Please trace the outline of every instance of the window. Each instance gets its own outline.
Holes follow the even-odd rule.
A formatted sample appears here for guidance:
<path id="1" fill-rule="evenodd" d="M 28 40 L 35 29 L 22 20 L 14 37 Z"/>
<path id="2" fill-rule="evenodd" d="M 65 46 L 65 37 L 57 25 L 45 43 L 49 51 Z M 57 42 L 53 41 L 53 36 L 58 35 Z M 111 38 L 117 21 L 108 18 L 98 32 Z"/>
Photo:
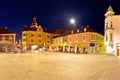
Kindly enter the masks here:
<path id="1" fill-rule="evenodd" d="M 2 40 L 5 40 L 5 36 L 2 36 Z"/>
<path id="2" fill-rule="evenodd" d="M 77 32 L 79 32 L 79 29 L 77 29 Z"/>
<path id="3" fill-rule="evenodd" d="M 111 23 L 111 29 L 113 26 L 111 21 Z"/>
<path id="4" fill-rule="evenodd" d="M 76 36 L 76 41 L 78 41 L 78 36 Z"/>
<path id="5" fill-rule="evenodd" d="M 5 40 L 9 40 L 9 36 L 5 36 Z"/>
<path id="6" fill-rule="evenodd" d="M 9 41 L 12 41 L 12 39 L 9 39 Z"/>
<path id="7" fill-rule="evenodd" d="M 86 32 L 86 28 L 84 28 L 84 32 Z"/>
<path id="8" fill-rule="evenodd" d="M 40 38 L 38 41 L 39 42 L 41 42 Z"/>
<path id="9" fill-rule="evenodd" d="M 110 41 L 113 41 L 113 36 L 111 32 L 110 37 Z"/>
<path id="10" fill-rule="evenodd" d="M 50 43 L 50 41 L 47 41 L 47 43 Z"/>
<path id="11" fill-rule="evenodd" d="M 95 39 L 98 40 L 100 43 L 102 40 L 102 38 L 100 36 Z"/>
<path id="12" fill-rule="evenodd" d="M 106 41 L 108 41 L 108 34 L 106 34 Z"/>
<path id="13" fill-rule="evenodd" d="M 63 41 L 63 43 L 66 42 L 66 38 L 64 36 Z"/>
<path id="14" fill-rule="evenodd" d="M 54 43 L 57 43 L 56 39 L 55 38 Z"/>
<path id="15" fill-rule="evenodd" d="M 34 39 L 31 39 L 31 42 L 34 42 Z"/>
<path id="16" fill-rule="evenodd" d="M 39 37 L 41 37 L 40 33 L 38 36 Z"/>
<path id="17" fill-rule="evenodd" d="M 71 37 L 70 36 L 69 41 L 71 41 Z"/>
<path id="18" fill-rule="evenodd" d="M 91 34 L 91 40 L 95 40 L 95 34 Z"/>
<path id="19" fill-rule="evenodd" d="M 57 39 L 60 44 L 62 39 L 61 38 L 57 38 Z"/>
<path id="20" fill-rule="evenodd" d="M 23 42 L 26 42 L 26 39 L 24 37 Z"/>
<path id="21" fill-rule="evenodd" d="M 50 38 L 49 34 L 48 36 L 47 34 L 47 38 Z"/>
<path id="22" fill-rule="evenodd" d="M 26 36 L 28 34 L 23 34 L 23 36 Z"/>
<path id="23" fill-rule="evenodd" d="M 85 36 L 81 37 L 84 39 L 82 40 L 86 40 L 86 37 Z"/>
<path id="24" fill-rule="evenodd" d="M 108 23 L 106 23 L 106 30 L 108 27 Z"/>
<path id="25" fill-rule="evenodd" d="M 31 34 L 32 38 L 34 35 L 35 34 Z"/>
<path id="26" fill-rule="evenodd" d="M 65 43 L 67 41 L 65 37 L 64 40 Z"/>
<path id="27" fill-rule="evenodd" d="M 12 41 L 12 37 L 9 37 L 9 41 Z"/>
<path id="28" fill-rule="evenodd" d="M 2 40 L 2 36 L 0 34 L 0 42 Z"/>
<path id="29" fill-rule="evenodd" d="M 61 36 L 61 43 L 63 43 L 63 38 Z"/>
<path id="30" fill-rule="evenodd" d="M 70 32 L 73 33 L 73 30 Z"/>

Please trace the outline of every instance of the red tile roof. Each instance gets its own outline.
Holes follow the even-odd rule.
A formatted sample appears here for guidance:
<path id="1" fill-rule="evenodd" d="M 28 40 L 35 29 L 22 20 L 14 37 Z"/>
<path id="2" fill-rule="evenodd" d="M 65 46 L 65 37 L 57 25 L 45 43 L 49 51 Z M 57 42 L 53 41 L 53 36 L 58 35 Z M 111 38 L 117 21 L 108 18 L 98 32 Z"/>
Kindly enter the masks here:
<path id="1" fill-rule="evenodd" d="M 65 28 L 67 29 L 57 29 L 52 32 L 54 34 L 58 34 L 53 37 L 56 38 L 54 37 L 64 36 L 70 34 L 71 30 L 72 29 Z"/>
<path id="2" fill-rule="evenodd" d="M 65 29 L 58 29 L 53 32 L 54 35 L 55 33 L 60 35 L 56 36 L 55 37 L 65 36 L 66 35 L 79 33 L 90 32 L 97 32 L 95 30 L 89 27 L 83 27 L 79 28 L 75 28 Z M 73 33 L 70 32 L 73 31 Z M 80 31 L 77 31 L 78 30 Z"/>
<path id="3" fill-rule="evenodd" d="M 28 28 L 29 27 L 23 27 L 25 28 L 21 31 L 37 31 L 37 28 L 32 27 Z M 46 32 L 50 33 L 50 30 L 49 32 L 47 28 L 43 28 L 43 31 Z"/>
<path id="4" fill-rule="evenodd" d="M 52 32 L 54 34 L 62 34 L 63 30 L 64 29 L 57 29 Z"/>
<path id="5" fill-rule="evenodd" d="M 14 32 L 13 32 L 6 27 L 1 27 L 0 30 L 0 34 L 14 34 Z"/>
<path id="6" fill-rule="evenodd" d="M 97 32 L 95 30 L 89 27 L 83 27 L 73 30 L 73 33 L 78 33 L 91 32 Z M 76 31 L 79 30 L 79 32 Z"/>

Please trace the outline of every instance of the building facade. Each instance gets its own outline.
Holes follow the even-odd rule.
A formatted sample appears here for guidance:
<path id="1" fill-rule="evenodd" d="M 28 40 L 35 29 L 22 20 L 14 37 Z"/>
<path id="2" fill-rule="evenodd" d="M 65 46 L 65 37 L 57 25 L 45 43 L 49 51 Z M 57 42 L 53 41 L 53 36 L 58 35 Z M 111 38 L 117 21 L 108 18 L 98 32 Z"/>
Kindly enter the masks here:
<path id="1" fill-rule="evenodd" d="M 104 28 L 104 32 L 105 42 L 107 54 L 109 54 L 120 55 L 120 15 L 115 15 L 114 9 L 113 11 L 111 4 L 108 8 L 107 12 L 105 14 L 105 18 L 104 22 L 105 20 L 104 25 L 105 25 Z"/>
<path id="2" fill-rule="evenodd" d="M 67 35 L 71 33 L 69 32 L 73 29 L 67 28 L 63 29 L 58 29 L 54 31 L 53 30 L 54 37 L 53 38 L 52 49 L 54 49 L 56 51 L 61 51 L 68 52 L 68 48 Z"/>
<path id="3" fill-rule="evenodd" d="M 58 37 L 59 36 L 53 38 L 53 44 L 52 45 L 54 50 L 57 51 L 66 51 L 66 47 L 68 46 L 67 41 L 67 36 L 60 36 Z"/>
<path id="4" fill-rule="evenodd" d="M 78 53 L 105 53 L 104 38 L 104 36 L 98 33 L 94 30 L 89 27 L 81 27 L 83 28 L 75 29 L 70 29 L 65 32 L 62 34 L 58 36 L 53 39 L 53 43 L 56 47 L 56 49 L 54 50 L 60 51 L 58 50 L 63 51 Z"/>
<path id="5" fill-rule="evenodd" d="M 9 31 L 8 27 L 1 27 L 0 30 L 0 51 L 5 52 L 9 52 L 13 50 L 15 46 L 16 38 L 16 34 L 10 30 Z"/>
<path id="6" fill-rule="evenodd" d="M 96 31 L 89 27 L 82 27 L 82 28 L 71 31 L 71 34 L 67 35 L 67 42 L 69 46 L 68 48 L 69 52 L 72 51 L 74 51 L 76 53 L 105 53 L 104 38 L 104 36 L 96 32 Z"/>
<path id="7" fill-rule="evenodd" d="M 51 45 L 53 36 L 53 34 L 49 33 L 39 25 L 39 27 L 36 20 L 36 17 L 34 16 L 32 24 L 30 27 L 30 28 L 25 27 L 22 32 L 22 44 L 23 50 L 35 50 L 37 48 L 49 49 Z"/>

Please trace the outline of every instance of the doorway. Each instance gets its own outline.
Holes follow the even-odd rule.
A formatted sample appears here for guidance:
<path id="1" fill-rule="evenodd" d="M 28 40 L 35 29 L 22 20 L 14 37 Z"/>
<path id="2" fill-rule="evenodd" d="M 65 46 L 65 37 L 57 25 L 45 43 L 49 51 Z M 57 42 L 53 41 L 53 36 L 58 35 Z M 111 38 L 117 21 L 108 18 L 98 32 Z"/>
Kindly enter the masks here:
<path id="1" fill-rule="evenodd" d="M 92 53 L 94 53 L 94 47 L 90 47 L 91 54 Z"/>

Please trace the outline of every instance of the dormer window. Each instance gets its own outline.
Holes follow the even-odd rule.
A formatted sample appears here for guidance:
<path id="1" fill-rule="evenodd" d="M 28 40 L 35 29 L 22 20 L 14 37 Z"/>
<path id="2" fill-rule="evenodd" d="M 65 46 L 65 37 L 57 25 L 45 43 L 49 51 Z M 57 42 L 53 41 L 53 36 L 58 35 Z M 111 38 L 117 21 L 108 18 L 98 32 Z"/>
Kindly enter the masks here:
<path id="1" fill-rule="evenodd" d="M 86 32 L 86 28 L 84 28 L 85 33 Z"/>
<path id="2" fill-rule="evenodd" d="M 70 32 L 73 33 L 73 30 Z"/>
<path id="3" fill-rule="evenodd" d="M 39 27 L 37 30 L 38 31 L 40 31 Z"/>

